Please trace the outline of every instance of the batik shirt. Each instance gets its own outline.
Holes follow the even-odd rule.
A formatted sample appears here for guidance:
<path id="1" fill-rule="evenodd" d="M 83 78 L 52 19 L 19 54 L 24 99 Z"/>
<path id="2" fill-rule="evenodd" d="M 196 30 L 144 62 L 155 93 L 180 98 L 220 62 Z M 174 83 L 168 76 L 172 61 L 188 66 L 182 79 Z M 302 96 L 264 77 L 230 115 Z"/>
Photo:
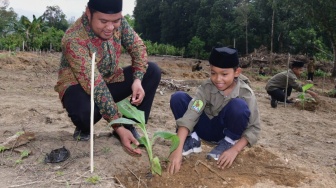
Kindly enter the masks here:
<path id="1" fill-rule="evenodd" d="M 289 70 L 288 73 L 286 72 L 288 71 L 281 72 L 273 76 L 268 82 L 265 87 L 266 91 L 273 91 L 277 89 L 282 89 L 283 91 L 286 87 L 287 83 L 287 74 L 288 74 L 288 86 L 290 86 L 296 90 L 300 92 L 302 92 L 302 85 L 296 80 L 298 80 L 297 77 L 292 70 Z"/>
<path id="2" fill-rule="evenodd" d="M 176 120 L 177 126 L 183 126 L 187 128 L 192 132 L 200 117 L 203 112 L 211 119 L 219 114 L 225 106 L 229 103 L 231 99 L 236 98 L 240 98 L 246 101 L 247 104 L 250 111 L 250 115 L 248 124 L 246 129 L 243 133 L 243 136 L 247 139 L 250 146 L 255 144 L 257 142 L 260 132 L 260 127 L 259 112 L 255 95 L 251 88 L 240 78 L 238 78 L 236 85 L 232 91 L 228 96 L 225 96 L 223 91 L 218 90 L 214 84 L 213 84 L 209 78 L 205 83 L 198 87 L 195 95 L 188 105 L 188 108 L 183 117 Z"/>
<path id="3" fill-rule="evenodd" d="M 125 18 L 122 18 L 120 27 L 115 30 L 111 39 L 107 40 L 103 40 L 95 35 L 89 25 L 88 17 L 85 14 L 75 22 L 66 32 L 62 40 L 62 53 L 59 71 L 58 74 L 58 81 L 55 87 L 55 91 L 59 93 L 59 97 L 61 100 L 67 88 L 73 85 L 80 84 L 86 93 L 90 95 L 91 93 L 91 72 L 92 56 L 95 52 L 94 89 L 94 102 L 99 107 L 101 116 L 109 122 L 120 117 L 121 115 L 118 111 L 117 106 L 107 86 L 108 83 L 111 83 L 124 81 L 124 76 L 123 71 L 119 64 L 119 60 L 122 50 L 122 46 L 125 48 L 132 58 L 132 63 L 133 77 L 142 80 L 148 66 L 146 48 L 143 42 L 134 30 L 130 27 Z"/>

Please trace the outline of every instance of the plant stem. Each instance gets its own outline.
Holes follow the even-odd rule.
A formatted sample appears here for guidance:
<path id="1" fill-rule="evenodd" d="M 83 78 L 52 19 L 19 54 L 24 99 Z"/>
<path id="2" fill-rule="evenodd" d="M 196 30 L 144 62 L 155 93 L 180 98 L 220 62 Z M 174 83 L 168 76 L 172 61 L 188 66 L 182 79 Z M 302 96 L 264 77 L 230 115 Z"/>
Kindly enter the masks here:
<path id="1" fill-rule="evenodd" d="M 152 173 L 153 175 L 155 172 L 153 170 L 152 166 L 153 162 L 153 155 L 152 148 L 152 144 L 148 136 L 147 129 L 146 131 L 145 126 L 139 126 L 143 133 L 147 144 L 148 144 L 148 148 L 146 145 L 146 148 L 148 155 L 150 163 L 150 165 Z"/>

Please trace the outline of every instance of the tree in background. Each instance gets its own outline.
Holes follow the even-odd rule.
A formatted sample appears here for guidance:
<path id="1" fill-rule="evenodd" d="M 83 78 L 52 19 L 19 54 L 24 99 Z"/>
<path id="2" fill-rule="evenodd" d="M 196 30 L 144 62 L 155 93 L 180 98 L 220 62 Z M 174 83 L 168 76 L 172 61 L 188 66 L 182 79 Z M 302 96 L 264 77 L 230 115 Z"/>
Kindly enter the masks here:
<path id="1" fill-rule="evenodd" d="M 43 13 L 42 18 L 45 22 L 45 25 L 49 27 L 53 27 L 64 31 L 69 27 L 69 25 L 66 19 L 66 16 L 60 8 L 59 6 L 47 6 L 47 8 L 45 12 Z"/>
<path id="2" fill-rule="evenodd" d="M 211 36 L 208 40 L 208 42 L 214 46 L 233 46 L 233 44 L 234 34 L 228 30 L 232 28 L 230 23 L 234 22 L 235 18 L 234 17 L 234 7 L 236 7 L 238 3 L 234 0 L 216 0 L 214 3 L 212 8 L 211 8 L 209 20 L 210 20 L 210 25 L 208 29 L 207 30 L 209 36 Z"/>
<path id="3" fill-rule="evenodd" d="M 243 27 L 245 31 L 245 54 L 247 54 L 249 53 L 248 42 L 248 31 L 249 17 L 251 13 L 252 7 L 249 3 L 249 1 L 248 0 L 244 0 L 240 3 L 239 3 L 237 8 L 236 9 L 236 22 L 239 25 L 243 26 Z"/>
<path id="4" fill-rule="evenodd" d="M 139 33 L 141 33 L 141 37 L 147 40 L 154 42 L 160 42 L 161 32 L 160 8 L 160 4 L 161 3 L 156 0 L 142 0 L 140 1 L 136 0 L 136 6 L 135 6 L 133 15 L 135 19 L 134 22 L 134 29 Z"/>
<path id="5" fill-rule="evenodd" d="M 213 4 L 215 0 L 200 0 L 198 8 L 195 15 L 194 24 L 195 29 L 193 30 L 196 32 L 194 36 L 199 36 L 200 39 L 205 42 L 205 46 L 204 50 L 207 51 L 211 51 L 212 47 L 214 47 L 214 44 L 208 41 L 212 41 L 210 39 L 212 36 L 208 34 L 208 29 L 210 26 L 209 19 L 211 10 L 213 6 Z"/>
<path id="6" fill-rule="evenodd" d="M 199 6 L 199 0 L 189 1 L 191 0 L 168 0 L 166 1 L 162 1 L 160 8 L 161 14 L 160 12 L 161 28 L 161 35 L 160 42 L 165 43 L 173 44 L 174 46 L 181 47 L 187 46 L 189 42 L 194 35 L 194 28 L 195 12 Z"/>
<path id="7" fill-rule="evenodd" d="M 312 57 L 313 55 L 313 49 L 315 41 L 317 41 L 317 35 L 316 31 L 313 28 L 307 29 L 302 28 L 298 28 L 294 30 L 289 32 L 289 36 L 293 47 L 291 50 L 294 54 L 307 54 L 307 55 Z"/>
<path id="8" fill-rule="evenodd" d="M 8 50 L 12 50 L 12 51 L 16 50 L 17 47 L 21 46 L 24 39 L 22 35 L 15 33 L 16 34 L 12 34 L 5 36 L 7 37 L 1 37 L 0 40 L 0 49 Z"/>
<path id="9" fill-rule="evenodd" d="M 42 43 L 41 48 L 43 50 L 57 51 L 61 51 L 61 45 L 60 41 L 61 41 L 64 34 L 65 33 L 61 30 L 57 29 L 53 27 L 49 28 L 43 33 L 42 39 Z"/>
<path id="10" fill-rule="evenodd" d="M 204 41 L 200 41 L 202 40 L 199 38 L 200 37 L 194 36 L 190 42 L 189 41 L 188 48 L 190 52 L 195 58 L 199 58 L 201 53 L 205 50 L 202 49 L 204 49 L 205 43 Z"/>
<path id="11" fill-rule="evenodd" d="M 254 49 L 265 46 L 272 52 L 277 53 L 303 53 L 309 55 L 314 55 L 318 52 L 316 44 L 323 48 L 318 51 L 329 53 L 332 49 L 332 45 L 330 45 L 330 35 L 327 35 L 327 29 L 318 25 L 308 16 L 303 12 L 307 12 L 305 8 L 301 7 L 301 3 L 276 0 L 173 0 L 164 0 L 160 1 L 150 0 L 137 1 L 134 13 L 135 25 L 135 30 L 140 33 L 143 39 L 163 44 L 171 44 L 178 47 L 187 47 L 193 36 L 198 36 L 201 40 L 205 42 L 204 51 L 210 51 L 213 46 L 223 45 L 228 46 L 235 46 L 241 52 L 250 53 Z M 294 39 L 298 32 L 302 33 L 301 29 L 303 29 L 306 36 L 313 31 L 316 32 L 316 37 L 309 38 L 305 45 L 299 45 L 298 39 Z M 326 5 L 331 12 L 336 4 L 328 5 L 333 2 L 329 0 L 326 2 L 318 2 Z M 336 11 L 327 14 L 330 16 L 334 15 Z M 317 8 L 315 4 L 313 10 L 322 10 Z M 192 54 L 186 54 L 186 58 L 192 56 Z M 319 15 L 319 13 L 314 13 L 314 15 Z M 314 2 L 312 0 L 306 2 Z M 295 3 L 299 7 L 294 6 Z"/>
<path id="12" fill-rule="evenodd" d="M 332 45 L 334 58 L 333 59 L 334 63 L 334 67 L 332 72 L 332 76 L 336 78 L 336 23 L 336 5 L 335 0 L 326 0 L 322 1 L 310 0 L 297 0 L 295 1 L 289 1 L 287 2 L 294 6 L 293 7 L 301 11 L 303 15 L 307 16 L 307 18 L 320 27 L 327 36 L 330 41 Z"/>
<path id="13" fill-rule="evenodd" d="M 14 27 L 17 33 L 22 35 L 23 36 L 24 36 L 26 47 L 24 48 L 29 49 L 38 49 L 41 47 L 42 43 L 41 38 L 38 36 L 41 36 L 43 32 L 44 26 L 43 18 L 42 17 L 36 18 L 34 14 L 33 17 L 33 21 L 30 21 L 27 17 L 23 16 L 22 15 L 18 23 L 15 24 L 15 27 Z"/>
<path id="14" fill-rule="evenodd" d="M 17 15 L 11 7 L 8 11 L 7 9 L 9 5 L 9 4 L 8 0 L 4 0 L 0 2 L 0 36 L 2 37 L 6 37 L 6 35 L 14 30 L 14 23 L 16 22 L 17 16 Z"/>
<path id="15" fill-rule="evenodd" d="M 336 23 L 336 5 L 333 0 L 320 1 L 312 0 L 283 1 L 277 0 L 165 0 L 158 1 L 153 0 L 136 1 L 136 6 L 134 10 L 134 16 L 124 15 L 128 21 L 141 36 L 146 42 L 151 44 L 152 53 L 176 55 L 182 55 L 177 51 L 183 49 L 183 57 L 192 57 L 207 58 L 205 52 L 210 51 L 213 46 L 235 46 L 239 52 L 249 53 L 254 49 L 265 46 L 275 53 L 300 53 L 330 61 L 333 57 L 334 61 L 333 75 L 335 76 L 336 58 Z M 0 49 L 14 49 L 22 45 L 23 41 L 28 45 L 29 49 L 51 49 L 58 50 L 58 46 L 61 42 L 59 30 L 64 32 L 74 20 L 66 21 L 66 17 L 58 6 L 47 7 L 41 19 L 34 16 L 33 20 L 28 20 L 25 16 L 18 19 L 16 14 L 12 9 L 8 9 L 10 0 L 0 0 Z M 195 35 L 205 43 L 201 52 L 197 53 L 189 48 L 185 51 Z"/>

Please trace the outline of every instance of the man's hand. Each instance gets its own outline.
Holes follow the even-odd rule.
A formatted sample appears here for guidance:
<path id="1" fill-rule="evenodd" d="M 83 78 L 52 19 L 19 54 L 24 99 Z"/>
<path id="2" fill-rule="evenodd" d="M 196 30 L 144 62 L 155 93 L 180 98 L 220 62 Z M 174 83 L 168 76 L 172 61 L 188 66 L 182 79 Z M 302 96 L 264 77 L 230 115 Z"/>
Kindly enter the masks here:
<path id="1" fill-rule="evenodd" d="M 116 131 L 117 134 L 119 135 L 121 143 L 125 149 L 129 151 L 131 153 L 133 153 L 141 155 L 141 150 L 138 148 L 136 148 L 132 147 L 132 144 L 139 146 L 139 142 L 137 141 L 129 130 L 123 127 L 119 127 Z"/>
<path id="2" fill-rule="evenodd" d="M 137 79 L 135 79 L 132 85 L 132 93 L 131 104 L 136 105 L 136 106 L 140 105 L 143 100 L 143 99 L 145 95 L 145 93 L 141 83 L 141 80 Z"/>

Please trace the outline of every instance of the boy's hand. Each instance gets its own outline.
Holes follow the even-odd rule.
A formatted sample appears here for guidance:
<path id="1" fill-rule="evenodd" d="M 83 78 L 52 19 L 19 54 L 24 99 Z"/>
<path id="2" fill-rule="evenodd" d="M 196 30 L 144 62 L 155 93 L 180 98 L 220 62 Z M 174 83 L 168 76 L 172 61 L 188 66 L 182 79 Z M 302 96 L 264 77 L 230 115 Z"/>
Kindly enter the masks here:
<path id="1" fill-rule="evenodd" d="M 182 163 L 182 152 L 178 150 L 174 150 L 176 151 L 173 151 L 169 157 L 169 160 L 167 169 L 168 173 L 172 174 L 176 173 L 180 170 Z"/>
<path id="2" fill-rule="evenodd" d="M 229 168 L 232 164 L 239 152 L 234 149 L 235 148 L 231 148 L 227 150 L 222 153 L 218 159 L 217 163 L 218 167 L 219 168 L 223 169 L 225 168 Z"/>
<path id="3" fill-rule="evenodd" d="M 318 97 L 318 94 L 312 91 L 309 90 L 305 91 L 309 94 L 315 99 Z"/>
<path id="4" fill-rule="evenodd" d="M 176 173 L 180 170 L 182 163 L 182 158 L 183 146 L 189 131 L 186 127 L 180 126 L 179 125 L 177 132 L 177 136 L 179 137 L 180 143 L 179 141 L 179 146 L 171 153 L 169 157 L 169 161 L 167 169 L 168 173 L 172 174 Z"/>

